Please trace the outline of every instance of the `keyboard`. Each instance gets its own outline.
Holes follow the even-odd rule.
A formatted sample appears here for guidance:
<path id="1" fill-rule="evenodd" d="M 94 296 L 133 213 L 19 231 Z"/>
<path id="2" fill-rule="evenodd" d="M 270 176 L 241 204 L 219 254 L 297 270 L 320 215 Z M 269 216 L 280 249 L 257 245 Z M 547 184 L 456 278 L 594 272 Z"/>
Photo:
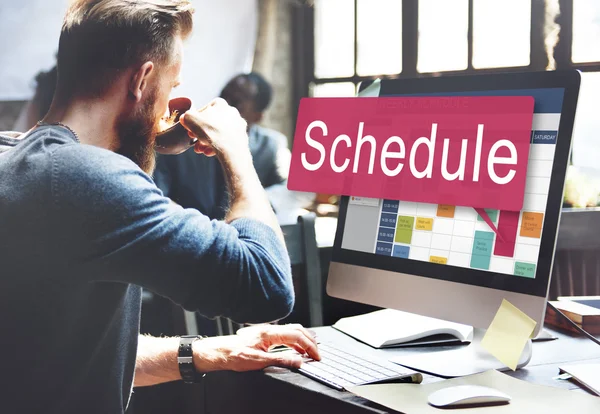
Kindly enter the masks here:
<path id="1" fill-rule="evenodd" d="M 407 369 L 383 359 L 361 356 L 329 343 L 319 343 L 319 350 L 321 357 L 321 361 L 307 359 L 298 370 L 302 374 L 313 379 L 338 390 L 342 391 L 354 386 L 384 382 L 400 382 L 419 383 L 423 380 L 421 374 Z"/>

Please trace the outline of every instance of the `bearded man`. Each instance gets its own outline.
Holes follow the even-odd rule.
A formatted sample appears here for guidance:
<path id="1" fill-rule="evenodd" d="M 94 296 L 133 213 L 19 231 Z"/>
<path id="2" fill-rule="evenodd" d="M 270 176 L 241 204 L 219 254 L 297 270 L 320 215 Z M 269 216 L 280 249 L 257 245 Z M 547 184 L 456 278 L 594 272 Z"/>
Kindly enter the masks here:
<path id="1" fill-rule="evenodd" d="M 192 30 L 192 9 L 188 0 L 74 0 L 67 12 L 60 36 L 57 91 L 47 116 L 19 139 L 0 137 L 0 145 L 11 148 L 0 155 L 0 299 L 2 374 L 1 401 L 7 412 L 84 413 L 124 413 L 133 387 L 183 379 L 190 380 L 214 370 L 255 370 L 271 365 L 298 367 L 301 363 L 300 355 L 267 352 L 271 346 L 282 344 L 318 360 L 319 356 L 314 338 L 301 326 L 262 326 L 246 334 L 212 338 L 154 338 L 138 336 L 142 287 L 167 297 L 187 309 L 200 312 L 209 317 L 226 316 L 240 322 L 268 322 L 287 316 L 294 304 L 290 265 L 281 231 L 253 167 L 244 120 L 236 110 L 218 98 L 199 111 L 188 112 L 180 120 L 191 136 L 199 138 L 194 150 L 202 156 L 217 156 L 224 170 L 233 200 L 224 221 L 211 221 L 194 209 L 183 209 L 167 200 L 149 177 L 154 167 L 154 144 L 160 118 L 166 112 L 170 93 L 179 82 L 183 43 Z"/>

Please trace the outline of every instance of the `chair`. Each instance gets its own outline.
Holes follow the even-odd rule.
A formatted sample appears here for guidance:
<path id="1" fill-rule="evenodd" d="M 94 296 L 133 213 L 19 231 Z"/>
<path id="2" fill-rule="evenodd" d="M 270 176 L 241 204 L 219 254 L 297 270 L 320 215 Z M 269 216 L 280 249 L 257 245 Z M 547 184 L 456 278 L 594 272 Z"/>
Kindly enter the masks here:
<path id="1" fill-rule="evenodd" d="M 281 227 L 284 237 L 291 264 L 296 298 L 296 305 L 293 313 L 281 322 L 292 323 L 300 323 L 306 326 L 323 326 L 323 291 L 322 272 L 319 252 L 316 239 L 315 228 L 316 215 L 312 212 L 298 217 L 296 224 L 285 225 Z M 221 317 L 216 319 L 218 335 L 233 334 L 243 326 Z"/>
<path id="2" fill-rule="evenodd" d="M 323 290 L 322 273 L 319 250 L 317 245 L 315 227 L 316 215 L 312 212 L 298 217 L 297 223 L 292 225 L 284 225 L 282 228 L 292 268 L 297 304 L 301 306 L 304 304 L 306 317 L 293 321 L 314 327 L 323 325 Z"/>

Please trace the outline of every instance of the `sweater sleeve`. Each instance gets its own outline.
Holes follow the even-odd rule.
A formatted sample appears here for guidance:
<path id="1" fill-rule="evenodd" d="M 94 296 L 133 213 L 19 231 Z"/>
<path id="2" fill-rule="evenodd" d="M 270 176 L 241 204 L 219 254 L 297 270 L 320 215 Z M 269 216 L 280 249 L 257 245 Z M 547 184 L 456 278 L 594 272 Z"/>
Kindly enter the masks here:
<path id="1" fill-rule="evenodd" d="M 90 282 L 120 282 L 136 284 L 169 298 L 189 310 L 198 311 L 208 317 L 226 316 L 238 322 L 258 323 L 280 319 L 292 312 L 294 297 L 289 258 L 285 247 L 271 228 L 260 222 L 250 219 L 239 219 L 230 224 L 220 221 L 212 221 L 195 210 L 182 208 L 169 202 L 148 176 L 129 160 L 111 152 L 83 145 L 73 145 L 61 148 L 52 154 L 53 171 L 52 184 L 54 216 L 60 225 L 56 230 L 62 232 L 62 244 L 72 252 L 73 261 L 64 266 L 76 266 L 78 277 Z"/>

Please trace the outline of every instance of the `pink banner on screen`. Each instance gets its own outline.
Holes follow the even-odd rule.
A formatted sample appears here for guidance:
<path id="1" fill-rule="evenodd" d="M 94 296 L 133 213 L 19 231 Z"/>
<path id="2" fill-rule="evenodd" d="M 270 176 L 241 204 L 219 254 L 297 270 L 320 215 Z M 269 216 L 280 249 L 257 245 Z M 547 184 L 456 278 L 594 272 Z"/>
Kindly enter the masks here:
<path id="1" fill-rule="evenodd" d="M 500 237 L 496 239 L 494 250 L 494 256 L 514 257 L 515 246 L 517 235 L 520 212 L 516 211 L 500 211 L 497 229 Z"/>
<path id="2" fill-rule="evenodd" d="M 305 98 L 301 101 L 297 121 L 288 186 L 290 190 L 357 196 L 517 211 L 522 209 L 533 118 L 533 97 L 395 97 L 373 98 Z"/>

